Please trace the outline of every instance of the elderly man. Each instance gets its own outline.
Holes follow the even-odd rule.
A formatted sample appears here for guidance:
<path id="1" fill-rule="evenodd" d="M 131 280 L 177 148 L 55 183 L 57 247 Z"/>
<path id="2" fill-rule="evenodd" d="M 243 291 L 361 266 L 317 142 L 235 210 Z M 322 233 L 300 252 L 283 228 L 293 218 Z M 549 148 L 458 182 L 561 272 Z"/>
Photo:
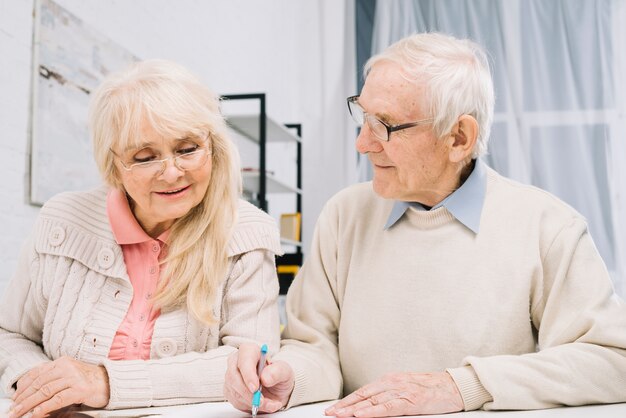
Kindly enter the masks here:
<path id="1" fill-rule="evenodd" d="M 360 96 L 348 98 L 350 113 L 362 126 L 356 145 L 359 152 L 368 155 L 374 169 L 374 181 L 349 187 L 331 199 L 320 214 L 310 254 L 288 294 L 288 323 L 281 349 L 260 376 L 264 397 L 259 410 L 271 412 L 286 406 L 331 399 L 350 394 L 327 410 L 326 415 L 363 417 L 432 414 L 479 409 L 534 409 L 558 406 L 626 401 L 626 305 L 615 294 L 607 271 L 590 237 L 585 220 L 576 211 L 545 191 L 508 180 L 484 165 L 478 157 L 486 151 L 494 105 L 493 86 L 487 59 L 478 44 L 438 34 L 419 34 L 401 40 L 365 64 L 366 81 Z M 236 408 L 249 411 L 252 394 L 260 384 L 256 371 L 259 347 L 244 346 L 230 359 L 224 394 Z"/>

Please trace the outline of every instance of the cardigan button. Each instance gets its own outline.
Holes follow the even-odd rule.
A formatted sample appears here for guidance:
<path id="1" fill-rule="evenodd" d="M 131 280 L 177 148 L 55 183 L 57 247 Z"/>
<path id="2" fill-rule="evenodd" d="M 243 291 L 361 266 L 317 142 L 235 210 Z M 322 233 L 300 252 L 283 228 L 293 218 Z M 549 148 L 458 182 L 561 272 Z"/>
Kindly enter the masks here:
<path id="1" fill-rule="evenodd" d="M 109 248 L 104 247 L 100 250 L 97 257 L 98 264 L 99 264 L 101 268 L 106 269 L 110 268 L 113 265 L 115 258 L 113 251 Z"/>
<path id="2" fill-rule="evenodd" d="M 56 226 L 51 229 L 49 236 L 49 242 L 51 246 L 59 246 L 64 240 L 66 236 L 65 231 L 62 227 L 58 226 Z"/>
<path id="3" fill-rule="evenodd" d="M 175 355 L 177 351 L 177 346 L 176 341 L 170 338 L 164 338 L 157 343 L 156 349 L 156 353 L 159 358 L 163 358 L 170 357 Z"/>

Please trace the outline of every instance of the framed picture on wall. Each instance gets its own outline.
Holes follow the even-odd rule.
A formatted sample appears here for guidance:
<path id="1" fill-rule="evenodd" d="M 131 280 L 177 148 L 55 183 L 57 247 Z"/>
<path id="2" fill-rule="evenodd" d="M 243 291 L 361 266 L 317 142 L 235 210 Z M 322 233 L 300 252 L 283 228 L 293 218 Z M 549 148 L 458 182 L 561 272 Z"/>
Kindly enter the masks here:
<path id="1" fill-rule="evenodd" d="M 90 93 L 108 73 L 124 68 L 137 59 L 133 54 L 111 40 L 102 35 L 52 0 L 37 0 L 35 4 L 30 146 L 30 203 L 36 205 L 41 205 L 52 196 L 63 191 L 88 189 L 102 183 L 94 160 L 87 125 L 87 112 Z"/>

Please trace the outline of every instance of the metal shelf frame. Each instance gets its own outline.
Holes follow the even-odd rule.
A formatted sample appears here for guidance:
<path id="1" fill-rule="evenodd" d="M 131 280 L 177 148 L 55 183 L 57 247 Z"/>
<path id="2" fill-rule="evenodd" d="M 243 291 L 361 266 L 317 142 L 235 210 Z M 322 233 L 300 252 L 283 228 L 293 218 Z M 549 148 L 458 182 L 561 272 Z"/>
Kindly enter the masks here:
<path id="1" fill-rule="evenodd" d="M 254 142 L 258 142 L 259 148 L 258 196 L 259 206 L 264 211 L 268 212 L 268 203 L 267 199 L 268 189 L 268 181 L 272 180 L 276 183 L 275 179 L 269 178 L 266 169 L 266 144 L 271 140 L 268 136 L 268 123 L 269 119 L 266 110 L 266 93 L 248 93 L 246 94 L 227 94 L 221 96 L 223 100 L 258 100 L 259 109 L 258 112 L 258 138 L 254 133 L 254 125 L 249 123 L 251 121 L 250 116 L 237 116 L 233 117 L 233 121 L 229 122 L 228 116 L 225 117 L 231 127 L 242 134 L 247 138 Z M 291 129 L 296 131 L 296 138 L 293 139 L 297 145 L 297 154 L 296 158 L 297 170 L 297 177 L 296 190 L 292 190 L 296 195 L 296 210 L 302 215 L 302 140 L 302 125 L 298 123 L 285 124 L 283 128 L 272 125 L 271 129 Z M 302 245 L 296 245 L 296 254 L 302 258 Z M 236 120 L 245 122 L 245 127 L 238 126 L 236 123 L 230 123 Z M 299 227 L 302 228 L 302 221 Z"/>

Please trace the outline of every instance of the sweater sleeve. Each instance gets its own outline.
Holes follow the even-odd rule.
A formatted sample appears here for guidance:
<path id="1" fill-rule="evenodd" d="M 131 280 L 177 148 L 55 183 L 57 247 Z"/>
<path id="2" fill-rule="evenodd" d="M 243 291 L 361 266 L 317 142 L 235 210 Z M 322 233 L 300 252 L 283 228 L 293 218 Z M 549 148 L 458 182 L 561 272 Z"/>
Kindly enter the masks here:
<path id="1" fill-rule="evenodd" d="M 338 355 L 338 328 L 340 317 L 340 299 L 337 281 L 337 230 L 327 206 L 320 216 L 313 239 L 309 256 L 291 286 L 287 298 L 287 325 L 284 331 L 279 354 L 274 357 L 274 361 L 281 360 L 285 361 L 294 369 L 295 379 L 295 386 L 287 407 L 337 398 L 341 395 L 342 379 Z"/>
<path id="2" fill-rule="evenodd" d="M 16 272 L 4 293 L 0 307 L 0 388 L 7 394 L 13 393 L 14 385 L 20 377 L 37 365 L 51 360 L 44 354 L 42 347 L 42 334 L 45 308 L 42 298 L 36 284 L 38 265 L 38 258 L 34 248 L 33 240 L 29 239 L 25 244 L 21 252 Z"/>
<path id="3" fill-rule="evenodd" d="M 505 409 L 533 409 L 601 403 L 626 402 L 626 303 L 615 294 L 608 272 L 589 235 L 584 220 L 575 217 L 572 222 L 558 233 L 543 258 L 540 278 L 531 308 L 531 319 L 538 333 L 538 352 L 521 355 L 502 355 L 490 357 L 467 357 L 464 362 L 471 367 L 484 387 L 493 397 L 493 401 L 484 404 L 483 408 L 488 410 Z"/>
<path id="4" fill-rule="evenodd" d="M 119 361 L 103 360 L 109 376 L 110 392 L 110 400 L 107 409 L 158 406 L 223 400 L 223 387 L 228 357 L 243 342 L 266 343 L 272 353 L 278 350 L 280 334 L 277 303 L 278 283 L 274 261 L 274 253 L 268 250 L 258 249 L 240 255 L 237 259 L 224 289 L 219 334 L 220 346 L 203 353 L 192 352 L 162 359 Z"/>

